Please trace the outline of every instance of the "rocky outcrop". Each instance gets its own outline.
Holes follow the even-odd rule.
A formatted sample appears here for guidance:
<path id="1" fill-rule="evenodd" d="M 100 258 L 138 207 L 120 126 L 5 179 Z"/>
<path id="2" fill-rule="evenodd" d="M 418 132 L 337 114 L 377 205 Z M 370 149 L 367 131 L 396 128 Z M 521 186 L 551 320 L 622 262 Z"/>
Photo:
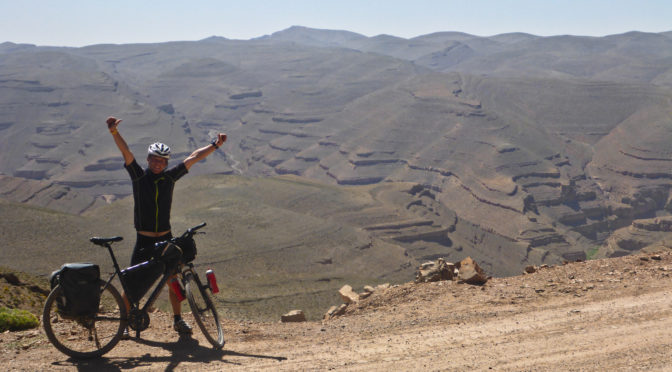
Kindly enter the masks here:
<path id="1" fill-rule="evenodd" d="M 432 262 L 427 262 L 421 265 L 416 272 L 415 284 L 418 284 L 431 282 L 444 281 L 454 282 L 460 284 L 485 285 L 490 278 L 470 256 L 455 264 L 447 262 L 442 257 Z M 386 283 L 375 287 L 365 285 L 363 293 L 356 293 L 350 285 L 344 285 L 339 291 L 344 304 L 331 306 L 323 316 L 323 320 L 328 320 L 344 314 L 349 307 L 373 295 L 377 292 L 391 287 Z"/>
<path id="2" fill-rule="evenodd" d="M 375 287 L 369 286 L 364 286 L 364 291 L 360 293 L 355 292 L 350 285 L 344 285 L 339 291 L 339 293 L 344 302 L 343 304 L 331 306 L 323 316 L 323 320 L 328 320 L 344 314 L 349 306 L 358 302 L 363 299 L 370 297 L 374 292 L 384 290 L 390 287 L 389 282 Z"/>
<path id="3" fill-rule="evenodd" d="M 325 320 L 327 320 L 345 314 L 345 312 L 347 308 L 347 304 L 342 304 L 338 306 L 335 305 L 330 308 L 325 314 L 323 318 Z"/>
<path id="4" fill-rule="evenodd" d="M 540 227 L 536 229 L 530 229 L 520 232 L 518 239 L 522 241 L 528 242 L 530 248 L 545 246 L 555 243 L 567 243 L 564 237 L 554 229 L 551 227 Z"/>
<path id="5" fill-rule="evenodd" d="M 463 282 L 468 284 L 481 285 L 485 284 L 488 280 L 488 277 L 485 273 L 480 267 L 471 257 L 467 257 L 458 264 L 457 268 L 459 271 L 458 275 L 458 279 Z"/>
<path id="6" fill-rule="evenodd" d="M 666 216 L 647 219 L 634 220 L 630 226 L 619 229 L 609 237 L 602 248 L 606 256 L 611 257 L 622 256 L 652 246 L 667 246 L 672 239 L 672 216 Z"/>
<path id="7" fill-rule="evenodd" d="M 345 285 L 339 290 L 339 295 L 340 293 L 341 297 L 345 304 L 353 303 L 359 301 L 360 297 L 357 293 L 353 291 L 352 287 L 349 285 Z"/>
<path id="8" fill-rule="evenodd" d="M 304 322 L 307 320 L 306 319 L 305 315 L 302 310 L 293 310 L 281 316 L 281 322 L 285 323 L 290 322 Z"/>
<path id="9" fill-rule="evenodd" d="M 444 258 L 440 258 L 434 262 L 427 262 L 421 265 L 416 272 L 415 283 L 422 283 L 446 280 L 452 280 L 456 272 L 456 264 L 445 262 Z"/>
<path id="10" fill-rule="evenodd" d="M 668 216 L 666 217 L 659 217 L 650 219 L 636 220 L 632 223 L 633 228 L 642 230 L 651 231 L 668 232 L 672 232 L 672 216 Z"/>

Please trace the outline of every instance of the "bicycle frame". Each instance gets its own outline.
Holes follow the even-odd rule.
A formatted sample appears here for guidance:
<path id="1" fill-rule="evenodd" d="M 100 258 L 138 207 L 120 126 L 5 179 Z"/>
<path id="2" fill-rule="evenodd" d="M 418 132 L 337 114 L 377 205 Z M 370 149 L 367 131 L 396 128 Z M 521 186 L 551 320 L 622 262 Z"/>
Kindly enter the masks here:
<path id="1" fill-rule="evenodd" d="M 152 307 L 154 303 L 160 294 L 163 288 L 169 280 L 177 274 L 182 275 L 188 271 L 193 271 L 193 263 L 184 264 L 180 262 L 174 270 L 166 270 L 156 286 L 156 280 L 152 285 L 154 288 L 144 305 L 140 308 L 140 300 L 133 301 L 129 296 L 125 296 L 130 306 L 128 314 L 128 319 L 124 319 L 132 328 L 136 329 L 136 324 L 131 324 L 130 320 L 135 312 L 140 311 L 141 314 L 148 314 L 148 310 Z M 112 249 L 111 244 L 112 241 L 107 241 L 101 245 L 107 248 L 113 263 L 114 272 L 106 282 L 103 290 L 110 286 L 115 277 L 118 277 L 124 293 L 129 293 L 129 284 L 124 276 Z M 143 329 L 137 328 L 136 331 L 138 336 Z"/>

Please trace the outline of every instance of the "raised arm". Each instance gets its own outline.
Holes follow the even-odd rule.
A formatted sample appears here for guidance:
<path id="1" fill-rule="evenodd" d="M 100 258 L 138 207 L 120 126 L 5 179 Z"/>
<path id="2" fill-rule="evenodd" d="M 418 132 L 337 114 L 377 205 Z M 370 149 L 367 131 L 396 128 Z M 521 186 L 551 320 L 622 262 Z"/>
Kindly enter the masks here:
<path id="1" fill-rule="evenodd" d="M 128 165 L 132 163 L 134 159 L 134 156 L 130 150 L 126 142 L 120 134 L 117 128 L 122 120 L 114 117 L 109 117 L 106 121 L 109 130 L 112 135 L 117 146 L 121 152 L 123 156 L 125 164 Z"/>
<path id="2" fill-rule="evenodd" d="M 222 145 L 227 139 L 227 135 L 223 133 L 219 133 L 216 140 L 214 140 L 211 144 L 204 147 L 198 149 L 191 153 L 184 161 L 185 167 L 188 169 L 200 160 L 204 159 L 212 153 Z"/>

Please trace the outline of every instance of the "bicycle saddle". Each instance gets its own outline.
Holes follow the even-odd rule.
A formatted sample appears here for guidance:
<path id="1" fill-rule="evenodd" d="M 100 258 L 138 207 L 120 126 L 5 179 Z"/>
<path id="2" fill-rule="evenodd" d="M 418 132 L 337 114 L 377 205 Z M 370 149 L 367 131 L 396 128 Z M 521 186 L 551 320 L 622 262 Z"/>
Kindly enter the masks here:
<path id="1" fill-rule="evenodd" d="M 116 242 L 123 240 L 123 237 L 119 236 L 118 236 L 106 238 L 100 237 L 94 237 L 90 238 L 90 241 L 96 245 L 105 246 L 107 243 Z"/>

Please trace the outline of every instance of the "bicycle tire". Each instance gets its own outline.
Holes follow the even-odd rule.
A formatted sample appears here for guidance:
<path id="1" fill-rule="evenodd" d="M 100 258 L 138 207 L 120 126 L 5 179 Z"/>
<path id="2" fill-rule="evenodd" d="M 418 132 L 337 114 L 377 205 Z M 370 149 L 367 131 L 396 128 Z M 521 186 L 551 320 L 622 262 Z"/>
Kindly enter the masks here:
<path id="1" fill-rule="evenodd" d="M 192 272 L 187 272 L 184 277 L 186 296 L 196 322 L 208 341 L 212 344 L 215 349 L 221 349 L 225 343 L 223 332 L 216 307 L 212 299 L 211 290 L 208 286 L 203 286 L 200 281 L 196 273 Z"/>
<path id="2" fill-rule="evenodd" d="M 64 316 L 58 309 L 58 299 L 63 297 L 62 288 L 58 284 L 50 293 L 46 299 L 42 316 L 43 327 L 49 341 L 61 352 L 76 359 L 87 359 L 99 357 L 110 351 L 118 343 L 127 324 L 126 308 L 121 296 L 115 287 L 109 285 L 101 293 L 101 299 L 99 309 L 95 316 L 79 317 Z M 101 280 L 99 284 L 102 290 L 106 283 Z"/>

